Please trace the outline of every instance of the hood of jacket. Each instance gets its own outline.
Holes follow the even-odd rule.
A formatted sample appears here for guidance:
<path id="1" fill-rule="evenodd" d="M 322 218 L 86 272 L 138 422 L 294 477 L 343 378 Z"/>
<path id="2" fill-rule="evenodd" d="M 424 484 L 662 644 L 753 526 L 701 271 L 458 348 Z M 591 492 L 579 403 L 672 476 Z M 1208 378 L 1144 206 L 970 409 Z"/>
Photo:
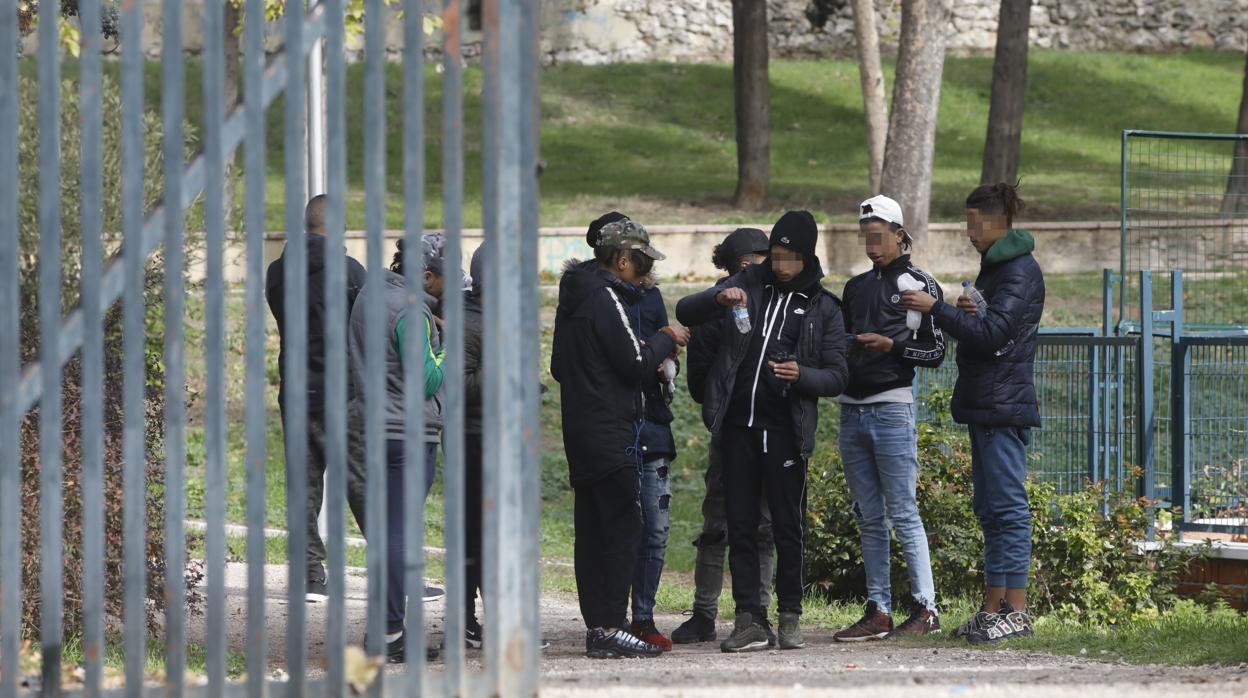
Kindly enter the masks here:
<path id="1" fill-rule="evenodd" d="M 1032 252 L 1035 248 L 1035 242 L 1033 237 L 1028 231 L 1020 229 L 1010 229 L 1005 236 L 996 242 L 983 256 L 981 262 L 981 268 L 1000 264 Z"/>

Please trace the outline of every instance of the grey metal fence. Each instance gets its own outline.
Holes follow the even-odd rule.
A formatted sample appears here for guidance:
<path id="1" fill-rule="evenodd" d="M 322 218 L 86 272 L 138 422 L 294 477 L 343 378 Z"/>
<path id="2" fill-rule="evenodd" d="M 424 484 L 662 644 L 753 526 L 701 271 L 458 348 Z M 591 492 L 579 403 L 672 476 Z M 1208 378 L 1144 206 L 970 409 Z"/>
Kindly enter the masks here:
<path id="1" fill-rule="evenodd" d="M 62 366 L 81 355 L 85 694 L 101 695 L 106 637 L 104 627 L 102 385 L 104 315 L 119 301 L 124 315 L 124 616 L 120 625 L 125 657 L 125 695 L 143 695 L 148 642 L 145 621 L 149 581 L 165 588 L 163 693 L 170 695 L 345 695 L 345 510 L 348 400 L 346 320 L 344 259 L 327 254 L 325 415 L 330 590 L 325 626 L 310 627 L 305 610 L 308 278 L 304 225 L 304 92 L 310 52 L 324 41 L 327 117 L 328 246 L 343 248 L 347 161 L 361 158 L 365 175 L 368 284 L 381 284 L 386 203 L 386 105 L 383 0 L 364 1 L 364 152 L 347 153 L 344 0 L 285 3 L 283 47 L 265 55 L 265 0 L 245 0 L 242 106 L 224 113 L 223 3 L 203 2 L 203 148 L 188 161 L 184 156 L 185 59 L 182 50 L 183 2 L 164 0 L 161 75 L 164 200 L 145 211 L 143 1 L 128 1 L 121 6 L 121 112 L 105 113 L 100 103 L 100 1 L 81 0 L 82 172 L 61 171 L 59 2 L 39 3 L 39 298 L 19 298 L 19 189 L 34 184 L 17 162 L 18 123 L 17 0 L 0 0 L 0 181 L 0 560 L 0 698 L 18 696 L 21 635 L 21 536 L 40 535 L 42 692 L 61 694 L 62 499 L 68 483 L 62 478 Z M 422 605 L 408 604 L 407 672 L 381 675 L 369 689 L 371 695 L 533 695 L 538 679 L 538 445 L 537 159 L 538 1 L 484 1 L 484 214 L 486 225 L 485 429 L 485 655 L 477 670 L 465 659 L 463 302 L 453 287 L 446 297 L 444 482 L 447 601 L 444 662 L 426 667 Z M 285 429 L 288 559 L 286 681 L 270 681 L 266 627 L 266 344 L 263 241 L 266 203 L 266 109 L 284 93 L 287 326 Z M 448 279 L 462 269 L 463 117 L 462 0 L 403 1 L 402 149 L 405 267 L 421 277 L 425 180 L 425 16 L 440 14 L 442 45 L 442 186 Z M 184 688 L 186 657 L 186 362 L 185 213 L 202 196 L 205 233 L 205 336 L 206 687 Z M 146 423 L 145 322 L 152 300 L 144 294 L 145 267 L 157 249 L 165 265 L 163 360 L 166 390 L 164 495 L 167 579 L 145 580 Z M 368 655 L 384 655 L 386 540 L 381 308 L 371 305 L 367 311 L 366 455 L 368 478 Z M 225 164 L 242 145 L 246 254 L 245 409 L 242 424 L 227 421 L 225 382 Z M 246 443 L 246 683 L 226 682 L 226 437 L 241 429 Z M 407 589 L 424 587 L 423 402 L 424 323 L 412 322 L 406 327 L 405 524 Z M 61 299 L 60 179 L 82 177 L 82 305 L 63 315 Z M 122 248 L 108 260 L 101 239 L 101 132 L 106 122 L 120 126 L 122 196 Z M 38 407 L 41 530 L 21 531 L 22 452 L 16 446 L 21 422 Z M 39 359 L 20 367 L 20 307 L 39 302 Z M 324 637 L 325 675 L 309 680 L 308 636 Z M 418 309 L 424 297 L 415 283 L 407 289 L 407 306 Z"/>

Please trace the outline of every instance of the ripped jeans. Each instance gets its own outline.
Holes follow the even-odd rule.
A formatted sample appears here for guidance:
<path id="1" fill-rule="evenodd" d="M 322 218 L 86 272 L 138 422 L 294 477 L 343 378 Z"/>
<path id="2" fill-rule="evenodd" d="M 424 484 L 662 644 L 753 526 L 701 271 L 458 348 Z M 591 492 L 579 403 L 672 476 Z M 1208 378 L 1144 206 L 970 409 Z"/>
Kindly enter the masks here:
<path id="1" fill-rule="evenodd" d="M 632 581 L 632 617 L 634 621 L 652 619 L 656 595 L 664 565 L 669 529 L 671 505 L 670 469 L 668 460 L 660 458 L 642 464 L 639 472 L 642 521 L 642 534 Z"/>

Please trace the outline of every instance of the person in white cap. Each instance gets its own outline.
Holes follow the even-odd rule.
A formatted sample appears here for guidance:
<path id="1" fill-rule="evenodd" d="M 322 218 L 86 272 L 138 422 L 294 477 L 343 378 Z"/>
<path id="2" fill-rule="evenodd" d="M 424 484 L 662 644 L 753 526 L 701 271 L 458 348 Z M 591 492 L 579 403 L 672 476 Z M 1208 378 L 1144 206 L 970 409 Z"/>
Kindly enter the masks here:
<path id="1" fill-rule="evenodd" d="M 907 310 L 901 303 L 901 294 L 910 290 L 925 292 L 940 300 L 941 288 L 930 275 L 912 266 L 908 252 L 913 242 L 905 229 L 901 205 L 887 196 L 875 196 L 859 205 L 860 231 L 872 269 L 851 279 L 844 288 L 842 313 L 851 339 L 848 359 L 850 382 L 841 396 L 841 424 L 839 442 L 847 483 L 854 500 L 853 511 L 859 527 L 867 585 L 867 605 L 862 619 L 833 636 L 839 642 L 878 640 L 901 634 L 938 632 L 940 628 L 926 532 L 916 504 L 916 480 L 918 471 L 916 418 L 912 386 L 916 367 L 937 367 L 942 363 L 945 347 L 943 335 L 930 316 Z M 905 556 L 910 579 L 908 618 L 894 629 L 890 583 L 890 526 L 896 533 Z"/>

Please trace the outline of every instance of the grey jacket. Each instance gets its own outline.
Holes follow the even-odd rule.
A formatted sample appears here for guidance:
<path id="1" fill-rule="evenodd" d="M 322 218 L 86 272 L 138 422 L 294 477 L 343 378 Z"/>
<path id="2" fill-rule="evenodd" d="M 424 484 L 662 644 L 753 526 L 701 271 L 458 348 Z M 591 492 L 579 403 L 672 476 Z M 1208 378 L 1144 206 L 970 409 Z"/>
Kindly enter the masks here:
<path id="1" fill-rule="evenodd" d="M 365 343 L 368 308 L 371 304 L 382 304 L 386 340 L 384 346 L 385 381 L 384 404 L 385 433 L 387 439 L 405 439 L 404 375 L 396 329 L 400 321 L 408 311 L 407 291 L 404 277 L 389 270 L 384 270 L 380 290 L 367 283 L 360 291 L 351 313 L 348 340 L 352 403 L 348 410 L 353 428 L 363 434 L 364 414 L 364 398 L 367 370 Z M 425 400 L 425 443 L 439 443 L 442 428 L 444 397 L 443 388 L 439 387 L 435 395 Z M 432 299 L 426 296 L 421 308 L 424 320 L 432 330 L 429 334 L 430 345 L 435 355 L 441 351 L 441 337 L 433 318 L 431 307 Z"/>

